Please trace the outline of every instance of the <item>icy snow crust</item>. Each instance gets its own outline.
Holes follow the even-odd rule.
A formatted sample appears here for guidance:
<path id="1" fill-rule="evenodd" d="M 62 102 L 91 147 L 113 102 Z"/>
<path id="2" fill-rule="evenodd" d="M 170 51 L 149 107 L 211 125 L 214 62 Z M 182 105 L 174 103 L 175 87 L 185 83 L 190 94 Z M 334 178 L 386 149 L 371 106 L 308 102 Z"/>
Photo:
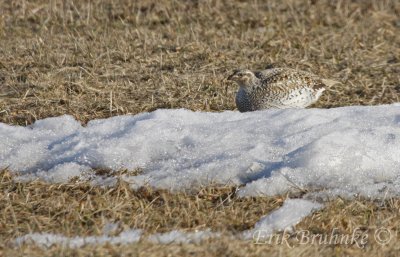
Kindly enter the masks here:
<path id="1" fill-rule="evenodd" d="M 309 215 L 313 212 L 322 208 L 322 204 L 306 200 L 300 199 L 287 199 L 284 203 L 282 207 L 261 218 L 255 225 L 254 229 L 245 231 L 243 234 L 243 239 L 253 239 L 255 242 L 264 240 L 275 232 L 290 229 L 297 224 L 304 218 Z"/>
<path id="2" fill-rule="evenodd" d="M 210 232 L 209 230 L 193 232 L 184 232 L 176 230 L 165 233 L 159 233 L 146 237 L 142 236 L 142 231 L 137 229 L 125 231 L 116 236 L 103 235 L 99 236 L 91 236 L 83 237 L 85 236 L 67 237 L 62 235 L 49 233 L 31 233 L 17 238 L 13 241 L 15 246 L 20 246 L 24 244 L 35 244 L 41 247 L 48 248 L 54 245 L 61 245 L 70 248 L 80 248 L 89 245 L 116 244 L 122 245 L 135 243 L 142 239 L 143 240 L 158 244 L 168 244 L 177 243 L 181 244 L 183 243 L 187 244 L 192 243 L 201 243 L 201 241 L 211 238 L 219 237 L 219 234 Z"/>
<path id="3" fill-rule="evenodd" d="M 15 246 L 20 246 L 25 243 L 33 243 L 39 246 L 44 247 L 50 247 L 57 244 L 65 247 L 72 248 L 79 248 L 88 245 L 99 245 L 107 243 L 114 244 L 126 244 L 138 242 L 141 238 L 142 232 L 141 230 L 134 230 L 136 229 L 122 232 L 117 236 L 110 236 L 106 235 L 98 236 L 91 236 L 83 237 L 79 236 L 73 237 L 67 237 L 62 235 L 47 233 L 32 233 L 16 238 L 14 242 Z"/>
<path id="4" fill-rule="evenodd" d="M 85 128 L 69 115 L 41 120 L 29 127 L 18 127 L 0 124 L 0 167 L 20 172 L 20 179 L 31 179 L 40 178 L 50 182 L 64 182 L 76 176 L 90 179 L 95 184 L 102 186 L 112 186 L 116 177 L 98 177 L 89 174 L 92 168 L 108 168 L 113 170 L 142 168 L 145 172 L 140 175 L 122 177 L 135 188 L 145 185 L 172 190 L 186 190 L 195 186 L 219 183 L 243 185 L 238 195 L 244 196 L 275 195 L 297 190 L 310 192 L 303 198 L 322 199 L 338 196 L 347 197 L 358 195 L 375 198 L 400 195 L 400 105 L 369 107 L 349 107 L 333 109 L 270 110 L 247 113 L 230 112 L 216 113 L 204 113 L 185 110 L 163 110 L 131 116 L 123 116 L 91 121 Z M 254 228 L 234 236 L 244 239 L 258 240 L 296 225 L 300 220 L 314 211 L 323 208 L 321 204 L 304 199 L 288 199 L 281 208 L 261 218 Z M 67 237 L 53 234 L 28 234 L 15 240 L 16 245 L 30 242 L 46 247 L 56 244 L 74 248 L 90 244 L 127 244 L 142 240 L 142 231 L 133 229 L 114 236 Z M 219 237 L 220 233 L 209 231 L 185 232 L 176 230 L 167 233 L 151 235 L 143 239 L 155 243 L 197 243 L 209 238 Z"/>
<path id="5" fill-rule="evenodd" d="M 246 196 L 273 195 L 298 190 L 310 189 L 315 194 L 323 197 L 340 196 L 351 197 L 357 194 L 374 198 L 400 194 L 400 105 L 364 107 L 348 107 L 332 109 L 301 109 L 271 110 L 243 113 L 228 111 L 221 113 L 193 112 L 185 109 L 156 111 L 132 116 L 121 116 L 100 120 L 93 120 L 84 127 L 70 116 L 64 116 L 40 120 L 29 127 L 10 126 L 0 123 L 0 168 L 8 168 L 30 179 L 38 177 L 53 182 L 63 182 L 74 176 L 80 176 L 92 168 L 128 169 L 143 168 L 144 174 L 123 177 L 135 188 L 144 185 L 173 190 L 185 190 L 197 185 L 206 185 L 214 183 L 245 185 L 239 195 Z M 98 179 L 97 184 L 110 184 L 110 181 Z"/>

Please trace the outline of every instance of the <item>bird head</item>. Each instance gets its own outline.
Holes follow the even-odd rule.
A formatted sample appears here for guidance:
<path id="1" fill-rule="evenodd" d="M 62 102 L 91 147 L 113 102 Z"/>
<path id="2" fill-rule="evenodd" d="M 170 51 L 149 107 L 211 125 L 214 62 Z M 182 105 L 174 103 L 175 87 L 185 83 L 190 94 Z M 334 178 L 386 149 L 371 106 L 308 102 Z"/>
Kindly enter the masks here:
<path id="1" fill-rule="evenodd" d="M 227 79 L 235 82 L 240 86 L 245 88 L 249 88 L 250 87 L 254 84 L 256 79 L 257 79 L 254 73 L 251 71 L 247 69 L 237 69 L 239 70 L 234 70 L 233 74 L 230 75 Z"/>

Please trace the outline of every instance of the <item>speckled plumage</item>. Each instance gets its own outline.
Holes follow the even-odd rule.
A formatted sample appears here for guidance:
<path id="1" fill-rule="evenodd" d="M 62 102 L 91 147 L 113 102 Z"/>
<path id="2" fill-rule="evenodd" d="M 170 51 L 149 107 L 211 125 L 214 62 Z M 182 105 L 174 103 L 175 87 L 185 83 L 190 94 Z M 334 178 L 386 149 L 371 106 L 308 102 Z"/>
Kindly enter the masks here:
<path id="1" fill-rule="evenodd" d="M 304 108 L 317 101 L 327 86 L 324 82 L 332 82 L 328 80 L 324 80 L 313 74 L 307 72 L 286 68 L 273 68 L 266 70 L 254 72 L 247 70 L 236 70 L 228 79 L 236 82 L 240 87 L 236 96 L 236 105 L 240 112 L 253 111 L 264 109 L 275 108 L 281 109 L 290 108 Z"/>

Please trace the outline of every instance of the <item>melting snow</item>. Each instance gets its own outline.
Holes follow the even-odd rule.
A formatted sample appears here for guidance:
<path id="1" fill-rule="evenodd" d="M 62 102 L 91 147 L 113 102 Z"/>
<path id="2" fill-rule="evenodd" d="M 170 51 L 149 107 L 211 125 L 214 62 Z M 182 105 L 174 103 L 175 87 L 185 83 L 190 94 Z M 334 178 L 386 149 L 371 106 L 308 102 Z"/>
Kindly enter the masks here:
<path id="1" fill-rule="evenodd" d="M 156 243 L 164 244 L 179 243 L 198 243 L 202 241 L 210 238 L 217 237 L 221 234 L 217 233 L 214 233 L 209 230 L 200 231 L 192 232 L 184 232 L 176 230 L 173 230 L 173 231 L 165 233 L 159 233 L 149 236 L 148 240 L 151 242 Z"/>
<path id="2" fill-rule="evenodd" d="M 291 191 L 311 189 L 313 195 L 325 197 L 340 196 L 351 197 L 358 194 L 374 198 L 400 194 L 400 105 L 386 105 L 365 107 L 349 107 L 330 109 L 302 109 L 270 110 L 247 113 L 230 112 L 214 113 L 194 112 L 182 109 L 174 110 L 162 110 L 131 116 L 123 116 L 91 121 L 85 128 L 70 116 L 64 116 L 40 120 L 28 127 L 12 126 L 0 123 L 0 167 L 18 171 L 24 179 L 41 178 L 51 182 L 63 182 L 75 176 L 83 176 L 90 168 L 128 169 L 143 168 L 144 174 L 124 177 L 135 188 L 147 184 L 154 187 L 181 190 L 212 183 L 246 185 L 239 194 L 243 196 L 274 195 Z M 96 184 L 113 185 L 113 177 L 107 179 L 97 178 Z"/>
<path id="3" fill-rule="evenodd" d="M 175 230 L 165 233 L 157 233 L 144 238 L 142 235 L 142 231 L 138 229 L 131 229 L 123 232 L 116 236 L 103 235 L 99 236 L 91 236 L 83 237 L 79 236 L 73 237 L 67 237 L 62 235 L 47 233 L 32 233 L 19 237 L 14 240 L 14 244 L 19 247 L 24 244 L 35 244 L 41 247 L 49 248 L 54 245 L 61 245 L 70 248 L 79 248 L 88 245 L 98 245 L 107 243 L 112 244 L 128 244 L 137 242 L 142 239 L 154 243 L 162 244 L 181 243 L 199 243 L 204 240 L 214 237 L 219 237 L 220 233 L 214 233 L 209 230 L 190 232 L 186 232 Z"/>
<path id="4" fill-rule="evenodd" d="M 29 234 L 19 237 L 15 241 L 15 245 L 20 246 L 25 243 L 33 243 L 39 246 L 44 247 L 50 247 L 54 245 L 62 245 L 69 248 L 79 248 L 88 245 L 95 245 L 108 243 L 113 244 L 127 244 L 137 242 L 139 241 L 141 237 L 142 231 L 137 229 L 125 231 L 116 236 L 107 236 L 109 235 L 81 237 L 80 236 L 72 237 L 68 237 L 60 235 L 48 233 L 35 233 Z"/>
<path id="5" fill-rule="evenodd" d="M 269 110 L 246 113 L 231 112 L 215 113 L 194 112 L 187 110 L 163 110 L 131 116 L 122 116 L 101 120 L 93 120 L 84 127 L 70 116 L 64 116 L 40 120 L 28 127 L 12 126 L 0 123 L 0 169 L 7 168 L 20 174 L 19 179 L 28 180 L 38 178 L 51 182 L 64 182 L 75 176 L 90 179 L 95 185 L 112 186 L 117 178 L 91 175 L 91 168 L 124 169 L 144 169 L 141 175 L 124 175 L 123 178 L 135 188 L 145 185 L 172 190 L 185 190 L 200 185 L 215 183 L 243 185 L 239 193 L 241 197 L 280 194 L 296 191 L 310 192 L 303 197 L 309 199 L 324 199 L 339 196 L 352 198 L 356 195 L 375 198 L 400 195 L 400 104 L 384 106 L 348 107 L 332 109 L 301 109 Z M 294 225 L 315 210 L 321 208 L 320 204 L 303 199 L 287 200 L 283 206 L 260 220 L 253 229 L 242 233 L 243 238 L 252 238 L 257 231 L 264 231 L 264 236 Z M 29 240 L 46 247 L 59 242 L 69 247 L 78 247 L 88 244 L 137 242 L 141 236 L 141 230 L 129 230 L 117 236 L 97 236 L 68 238 L 60 235 L 42 234 L 29 234 L 16 239 L 17 245 Z M 190 233 L 178 231 L 151 235 L 147 240 L 158 243 L 195 242 L 220 235 L 207 230 Z"/>
<path id="6" fill-rule="evenodd" d="M 261 218 L 255 225 L 254 229 L 246 231 L 242 234 L 245 239 L 252 239 L 256 241 L 264 241 L 267 237 L 271 236 L 275 232 L 290 229 L 298 223 L 305 217 L 312 213 L 313 211 L 323 208 L 321 204 L 306 200 L 300 199 L 289 199 L 284 202 L 284 205 L 280 208 Z"/>

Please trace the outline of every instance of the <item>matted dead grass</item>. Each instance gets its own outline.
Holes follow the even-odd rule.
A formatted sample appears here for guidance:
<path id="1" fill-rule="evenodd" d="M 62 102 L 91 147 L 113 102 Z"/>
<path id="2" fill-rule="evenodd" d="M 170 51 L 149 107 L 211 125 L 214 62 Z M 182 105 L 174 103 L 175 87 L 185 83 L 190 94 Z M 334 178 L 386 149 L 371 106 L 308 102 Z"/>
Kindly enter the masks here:
<path id="1" fill-rule="evenodd" d="M 117 186 L 112 188 L 95 187 L 86 182 L 73 182 L 65 184 L 49 184 L 38 181 L 27 183 L 21 183 L 13 182 L 11 175 L 3 172 L 1 179 L 3 196 L 0 200 L 3 213 L 3 220 L 13 221 L 5 226 L 14 226 L 7 230 L 1 230 L 0 235 L 7 238 L 18 236 L 35 231 L 47 231 L 55 233 L 65 233 L 69 235 L 87 235 L 101 233 L 104 225 L 110 222 L 120 222 L 125 225 L 120 229 L 133 228 L 139 228 L 151 233 L 169 231 L 175 229 L 205 229 L 211 227 L 219 231 L 241 231 L 251 228 L 261 215 L 280 206 L 284 198 L 266 198 L 240 199 L 235 197 L 235 187 L 203 188 L 195 194 L 173 193 L 167 191 L 144 188 L 134 191 L 124 182 L 119 182 Z"/>
<path id="2" fill-rule="evenodd" d="M 363 199 L 350 200 L 336 199 L 328 202 L 325 208 L 306 218 L 296 227 L 296 231 L 306 230 L 313 234 L 330 235 L 333 231 L 348 236 L 358 229 L 368 234 L 367 243 L 362 248 L 355 242 L 339 245 L 300 243 L 295 234 L 286 241 L 268 244 L 260 240 L 258 245 L 253 241 L 242 241 L 229 236 L 253 227 L 260 217 L 281 206 L 287 196 L 246 198 L 236 197 L 236 188 L 224 187 L 204 188 L 193 194 L 179 193 L 173 194 L 166 191 L 144 188 L 135 192 L 126 184 L 121 182 L 116 187 L 110 188 L 94 187 L 87 183 L 48 184 L 38 181 L 27 183 L 15 182 L 9 172 L 3 171 L 0 176 L 0 208 L 2 212 L 0 218 L 0 252 L 7 256 L 18 254 L 33 256 L 105 256 L 110 255 L 121 256 L 184 256 L 188 255 L 199 256 L 256 256 L 262 254 L 297 256 L 322 255 L 335 256 L 368 254 L 372 256 L 395 256 L 400 248 L 398 244 L 399 236 L 397 232 L 400 228 L 400 199 L 390 199 L 379 202 L 373 202 Z M 93 246 L 88 245 L 79 249 L 69 249 L 58 245 L 48 248 L 27 244 L 15 248 L 14 241 L 16 237 L 35 232 L 62 234 L 71 237 L 78 236 L 101 235 L 104 226 L 109 222 L 121 224 L 113 233 L 117 235 L 122 231 L 133 228 L 143 229 L 145 233 L 166 232 L 177 229 L 188 231 L 202 230 L 208 228 L 215 232 L 223 232 L 223 237 L 210 239 L 198 244 L 182 244 L 158 245 L 143 241 L 127 245 L 112 245 L 108 244 Z M 392 238 L 387 245 L 379 245 L 374 239 L 374 231 L 382 226 L 392 232 Z"/>
<path id="3" fill-rule="evenodd" d="M 131 114 L 163 108 L 183 108 L 206 111 L 219 111 L 235 109 L 234 96 L 237 86 L 224 80 L 233 68 L 243 67 L 261 69 L 271 65 L 298 68 L 344 82 L 327 91 L 316 106 L 325 108 L 349 105 L 371 105 L 398 102 L 400 90 L 400 2 L 395 0 L 375 1 L 296 1 L 292 0 L 280 1 L 158 1 L 154 0 L 134 1 L 123 0 L 87 1 L 36 0 L 32 1 L 1 1 L 0 9 L 0 121 L 13 124 L 29 124 L 37 119 L 65 114 L 70 114 L 82 121 L 124 114 Z"/>
<path id="4" fill-rule="evenodd" d="M 234 110 L 235 85 L 224 80 L 232 69 L 240 67 L 259 69 L 271 66 L 291 67 L 305 70 L 343 82 L 326 91 L 315 107 L 326 108 L 351 105 L 372 105 L 399 102 L 400 86 L 400 2 L 396 0 L 314 1 L 231 1 L 227 0 L 183 1 L 152 0 L 134 1 L 122 0 L 86 1 L 37 0 L 33 1 L 0 1 L 0 122 L 19 125 L 31 124 L 38 119 L 69 113 L 84 123 L 92 119 L 150 111 L 160 108 L 187 108 L 192 110 L 215 111 Z M 48 184 L 42 182 L 20 183 L 13 182 L 9 173 L 4 170 L 1 174 L 0 209 L 0 255 L 61 256 L 85 255 L 98 256 L 119 255 L 170 256 L 188 255 L 199 256 L 258 256 L 262 254 L 274 256 L 354 256 L 394 256 L 398 253 L 399 199 L 389 199 L 380 203 L 358 198 L 352 201 L 338 199 L 330 201 L 325 208 L 302 221 L 295 229 L 308 229 L 316 234 L 329 234 L 335 227 L 348 234 L 358 227 L 371 231 L 381 226 L 389 228 L 397 236 L 387 245 L 382 246 L 371 240 L 363 250 L 353 245 L 324 245 L 314 244 L 300 245 L 292 240 L 294 249 L 283 245 L 257 245 L 224 237 L 199 244 L 161 246 L 143 242 L 126 246 L 107 245 L 77 249 L 66 249 L 59 246 L 43 249 L 30 245 L 14 248 L 11 244 L 15 237 L 31 232 L 54 232 L 68 236 L 100 234 L 104 223 L 118 221 L 122 224 L 117 232 L 130 228 L 143 228 L 146 233 L 165 232 L 174 229 L 192 230 L 207 228 L 228 233 L 235 233 L 250 228 L 263 215 L 280 206 L 286 196 L 241 199 L 236 197 L 234 187 L 209 187 L 192 194 L 172 193 L 145 188 L 135 193 L 123 182 L 115 188 L 95 188 L 86 183 Z"/>

